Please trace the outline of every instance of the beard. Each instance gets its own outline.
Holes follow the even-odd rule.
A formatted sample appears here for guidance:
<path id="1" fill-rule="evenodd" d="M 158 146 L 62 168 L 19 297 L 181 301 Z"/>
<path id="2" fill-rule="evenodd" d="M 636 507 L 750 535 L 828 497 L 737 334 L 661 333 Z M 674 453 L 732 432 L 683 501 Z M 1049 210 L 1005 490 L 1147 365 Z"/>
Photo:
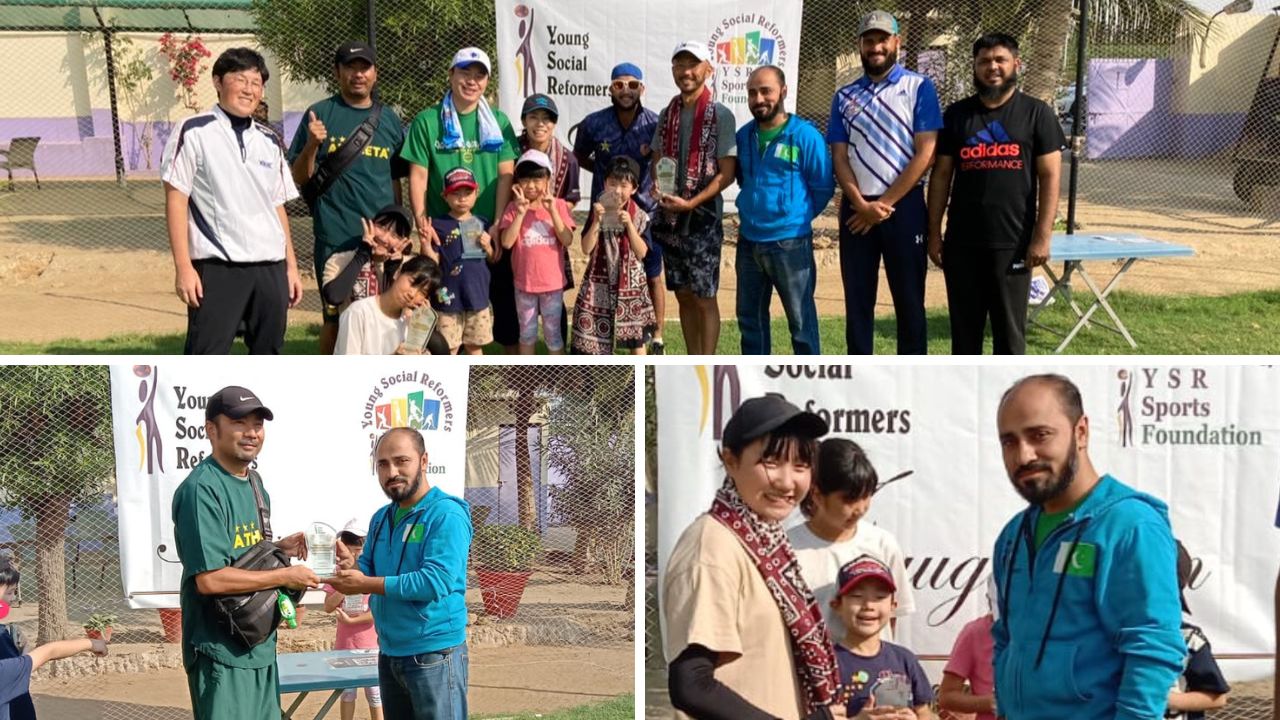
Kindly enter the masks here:
<path id="1" fill-rule="evenodd" d="M 898 51 L 893 51 L 886 54 L 883 63 L 876 65 L 871 62 L 866 55 L 860 55 L 861 62 L 865 73 L 869 75 L 879 75 L 888 71 L 898 61 Z"/>
<path id="2" fill-rule="evenodd" d="M 1006 93 L 1017 85 L 1019 78 L 1016 70 L 1009 74 L 1004 82 L 993 85 L 988 85 L 981 80 L 976 72 L 974 73 L 973 82 L 978 95 L 983 98 L 989 100 L 996 100 L 1004 96 Z"/>
<path id="3" fill-rule="evenodd" d="M 780 101 L 775 103 L 755 106 L 750 107 L 750 111 L 752 115 L 758 123 L 767 123 L 771 121 L 779 115 L 783 108 L 782 102 Z"/>
<path id="4" fill-rule="evenodd" d="M 392 502 L 399 503 L 414 496 L 420 490 L 423 480 L 420 464 L 411 475 L 397 475 L 389 479 L 383 486 L 384 493 Z M 395 481 L 403 481 L 404 485 L 396 489 L 392 489 L 386 486 Z"/>
<path id="5" fill-rule="evenodd" d="M 1046 462 L 1032 462 L 1021 466 L 1009 475 L 1016 491 L 1031 505 L 1041 505 L 1063 493 L 1074 479 L 1078 466 L 1078 453 L 1073 443 L 1061 472 L 1056 476 L 1052 475 L 1052 466 Z M 1051 476 L 1042 484 L 1020 484 L 1015 478 L 1020 474 L 1029 470 L 1048 471 Z"/>
<path id="6" fill-rule="evenodd" d="M 639 102 L 639 96 L 635 95 L 619 96 L 610 94 L 611 105 L 616 109 L 625 110 L 629 110 L 635 108 Z"/>

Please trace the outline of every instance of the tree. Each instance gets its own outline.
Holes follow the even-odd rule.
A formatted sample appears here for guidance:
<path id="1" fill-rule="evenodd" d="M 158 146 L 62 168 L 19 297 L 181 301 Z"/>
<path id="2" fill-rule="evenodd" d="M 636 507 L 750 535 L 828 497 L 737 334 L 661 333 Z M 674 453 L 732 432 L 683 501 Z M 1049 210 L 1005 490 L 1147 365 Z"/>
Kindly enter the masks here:
<path id="1" fill-rule="evenodd" d="M 634 375 L 629 368 L 612 366 L 593 366 L 575 369 L 576 382 L 550 403 L 548 463 L 565 477 L 564 485 L 549 489 L 555 508 L 577 533 L 574 562 L 577 572 L 601 571 L 609 584 L 620 584 L 626 581 L 634 546 L 634 502 L 636 487 L 634 452 Z"/>
<path id="2" fill-rule="evenodd" d="M 492 5 L 486 6 L 463 0 L 378 0 L 376 7 L 376 38 L 379 99 L 397 110 L 406 122 L 423 109 L 440 101 L 446 89 L 448 68 L 456 49 L 477 45 L 496 58 L 496 29 Z M 274 54 L 285 71 L 294 79 L 317 82 L 336 93 L 333 75 L 333 53 L 340 43 L 367 38 L 366 3 L 362 0 L 316 0 L 309 2 L 283 2 L 279 0 L 253 0 L 252 10 L 260 43 Z M 491 82 L 490 91 L 496 91 L 496 84 Z"/>
<path id="3" fill-rule="evenodd" d="M 71 503 L 87 500 L 109 488 L 113 480 L 114 462 L 108 372 L 106 367 L 28 366 L 0 366 L 0 490 L 7 503 L 19 506 L 26 518 L 34 518 L 36 530 L 39 644 L 69 636 L 65 579 L 65 541 Z"/>

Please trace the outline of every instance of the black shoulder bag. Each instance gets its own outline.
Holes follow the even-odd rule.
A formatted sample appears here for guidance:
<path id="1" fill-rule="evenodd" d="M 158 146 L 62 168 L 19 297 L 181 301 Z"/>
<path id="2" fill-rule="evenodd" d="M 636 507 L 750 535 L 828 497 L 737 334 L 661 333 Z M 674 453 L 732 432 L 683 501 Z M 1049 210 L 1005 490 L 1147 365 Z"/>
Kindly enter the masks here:
<path id="1" fill-rule="evenodd" d="M 347 169 L 353 164 L 372 140 L 378 127 L 383 107 L 381 103 L 374 101 L 370 114 L 334 152 L 327 154 L 314 173 L 300 189 L 300 193 L 310 208 L 314 209 L 315 204 Z"/>
<path id="2" fill-rule="evenodd" d="M 296 603 L 301 600 L 304 591 L 295 591 L 284 588 L 272 588 L 245 594 L 216 596 L 214 605 L 218 619 L 231 636 L 248 648 L 252 648 L 266 640 L 276 629 L 282 619 L 277 603 L 277 590 L 285 593 Z M 260 489 L 261 479 L 256 471 L 249 470 L 249 482 L 255 497 L 263 538 L 232 563 L 230 567 L 254 571 L 265 571 L 288 567 L 290 563 L 289 557 L 271 539 L 270 518 Z"/>

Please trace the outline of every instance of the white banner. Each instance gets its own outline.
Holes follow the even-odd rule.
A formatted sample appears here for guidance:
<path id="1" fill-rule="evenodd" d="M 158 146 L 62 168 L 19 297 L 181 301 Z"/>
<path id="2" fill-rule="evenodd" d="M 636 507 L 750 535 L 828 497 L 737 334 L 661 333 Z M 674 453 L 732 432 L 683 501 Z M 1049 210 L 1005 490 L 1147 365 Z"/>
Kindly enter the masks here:
<path id="1" fill-rule="evenodd" d="M 682 530 L 708 507 L 724 476 L 716 456 L 721 430 L 741 400 L 773 391 L 829 420 L 833 435 L 852 439 L 866 450 L 882 481 L 907 471 L 912 474 L 877 493 L 867 519 L 895 534 L 904 551 L 918 610 L 898 625 L 900 642 L 920 655 L 947 656 L 962 625 L 987 611 L 984 590 L 993 544 L 1004 524 L 1026 505 L 1007 480 L 996 432 L 996 409 L 1001 394 L 1017 378 L 1037 372 L 1061 372 L 1080 386 L 1091 429 L 1090 456 L 1097 470 L 1168 502 L 1173 529 L 1196 560 L 1188 597 L 1193 621 L 1204 628 L 1218 657 L 1273 653 L 1273 596 L 1280 546 L 1280 530 L 1274 529 L 1280 461 L 1280 371 L 1269 367 L 1131 365 L 1123 366 L 1024 367 L 664 366 L 656 368 L 659 441 L 659 566 L 661 570 Z M 1269 663 L 1223 663 L 1230 676 L 1270 673 Z"/>
<path id="2" fill-rule="evenodd" d="M 783 68 L 793 89 L 785 104 L 789 112 L 794 110 L 803 2 L 796 0 L 714 0 L 692 4 L 683 0 L 638 0 L 631 2 L 496 0 L 498 67 L 503 79 L 499 86 L 499 104 L 519 129 L 519 113 L 525 97 L 542 92 L 553 98 L 559 108 L 558 136 L 568 145 L 568 130 L 590 113 L 610 106 L 609 89 L 611 68 L 620 62 L 631 62 L 642 68 L 646 89 L 644 104 L 659 113 L 678 92 L 671 75 L 671 51 L 682 41 L 705 42 L 712 54 L 715 73 L 709 83 L 717 100 L 733 110 L 739 127 L 751 120 L 745 88 L 749 73 L 760 65 L 771 64 Z M 590 192 L 590 176 L 584 171 L 582 186 L 584 199 Z M 736 196 L 736 185 L 724 194 L 727 202 Z"/>
<path id="3" fill-rule="evenodd" d="M 181 570 L 173 540 L 171 502 L 175 488 L 211 450 L 204 432 L 206 398 L 224 386 L 239 385 L 254 391 L 275 416 L 266 426 L 262 451 L 255 465 L 272 500 L 271 530 L 281 537 L 318 521 L 339 529 L 353 517 L 366 520 L 387 501 L 372 470 L 372 443 L 386 428 L 407 426 L 420 428 L 428 446 L 430 483 L 452 494 L 463 496 L 466 437 L 468 366 L 460 363 L 433 363 L 428 371 L 422 362 L 387 358 L 347 364 L 330 358 L 321 372 L 299 371 L 297 364 L 261 363 L 236 369 L 229 362 L 215 367 L 193 362 L 111 367 L 111 379 L 122 574 L 127 601 L 135 608 L 177 607 Z"/>

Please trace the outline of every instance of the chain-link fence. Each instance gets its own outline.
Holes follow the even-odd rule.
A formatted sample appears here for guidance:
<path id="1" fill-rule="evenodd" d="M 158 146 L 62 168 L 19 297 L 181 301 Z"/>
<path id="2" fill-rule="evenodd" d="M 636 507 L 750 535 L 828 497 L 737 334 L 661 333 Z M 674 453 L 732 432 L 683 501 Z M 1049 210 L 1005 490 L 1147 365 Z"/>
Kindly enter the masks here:
<path id="1" fill-rule="evenodd" d="M 339 43 L 373 34 L 379 54 L 379 92 L 405 122 L 441 97 L 452 51 L 469 44 L 496 52 L 493 8 L 450 0 L 271 2 L 264 0 L 159 0 L 74 4 L 0 1 L 0 58 L 13 68 L 0 109 L 0 144 L 7 144 L 15 192 L 0 194 L 0 286 L 14 298 L 41 297 L 36 307 L 24 306 L 0 339 L 45 342 L 65 337 L 183 330 L 185 314 L 173 294 L 158 171 L 161 151 L 177 122 L 215 102 L 208 78 L 212 57 L 227 47 L 247 45 L 264 50 L 272 71 L 261 112 L 288 143 L 311 103 L 333 92 L 332 52 Z M 1130 231 L 1193 247 L 1197 258 L 1139 262 L 1128 275 L 1125 290 L 1168 295 L 1214 295 L 1280 288 L 1280 246 L 1273 242 L 1280 203 L 1280 14 L 1249 2 L 1100 0 L 1078 8 L 1071 0 L 947 3 L 913 0 L 874 3 L 809 0 L 804 4 L 798 77 L 791 82 L 799 113 L 824 128 L 833 92 L 861 74 L 855 34 L 860 14 L 878 6 L 893 11 L 902 22 L 901 63 L 935 78 L 944 105 L 971 93 L 971 42 L 983 31 L 1004 31 L 1021 39 L 1024 90 L 1051 102 L 1069 136 L 1074 124 L 1079 26 L 1086 20 L 1080 136 L 1074 142 L 1077 176 L 1074 211 L 1078 231 Z M 834 203 L 817 223 L 820 313 L 841 315 Z M 291 226 L 302 272 L 310 272 L 314 236 L 304 206 L 294 204 Z M 293 319 L 315 322 L 319 305 L 312 279 L 304 280 L 307 295 Z M 496 99 L 504 62 L 497 62 L 488 95 Z M 1063 197 L 1070 193 L 1072 172 L 1064 154 Z M 561 139 L 579 118 L 560 118 Z M 944 303 L 938 281 L 930 303 Z M 1059 227 L 1064 227 L 1069 203 L 1062 202 Z"/>
<path id="2" fill-rule="evenodd" d="M 546 711 L 591 704 L 630 694 L 634 687 L 634 477 L 634 370 L 630 367 L 473 366 L 469 377 L 465 498 L 471 506 L 474 532 L 467 582 L 472 710 L 483 714 Z M 1 621 L 33 644 L 95 631 L 110 635 L 111 653 L 103 660 L 83 655 L 53 663 L 39 673 L 32 687 L 40 717 L 133 720 L 190 717 L 176 611 L 130 609 L 124 601 L 108 368 L 99 366 L 1 366 L 0 371 L 0 553 L 21 575 L 20 585 L 10 591 L 11 613 Z M 279 653 L 329 650 L 335 641 L 336 618 L 314 605 L 303 605 L 298 628 L 279 632 Z M 299 710 L 311 718 L 325 698 L 311 697 Z M 362 697 L 357 703 L 357 719 L 370 717 Z"/>
<path id="3" fill-rule="evenodd" d="M 660 618 L 658 562 L 658 512 L 659 504 L 657 475 L 658 437 L 656 382 L 654 368 L 648 365 L 645 371 L 645 451 L 646 455 L 645 526 L 644 686 L 645 718 L 655 720 L 670 718 L 673 712 L 667 688 L 667 660 L 664 655 Z M 1208 713 L 1208 717 L 1220 720 L 1272 720 L 1273 684 L 1269 679 L 1260 681 L 1234 684 L 1226 708 Z M 939 683 L 942 664 L 946 657 L 921 655 L 920 660 L 932 661 L 930 679 Z M 940 711 L 935 704 L 933 709 L 941 720 L 971 720 L 974 716 Z M 1231 674 L 1231 663 L 1243 660 L 1256 661 L 1263 658 L 1218 657 L 1218 661 L 1226 673 Z"/>

